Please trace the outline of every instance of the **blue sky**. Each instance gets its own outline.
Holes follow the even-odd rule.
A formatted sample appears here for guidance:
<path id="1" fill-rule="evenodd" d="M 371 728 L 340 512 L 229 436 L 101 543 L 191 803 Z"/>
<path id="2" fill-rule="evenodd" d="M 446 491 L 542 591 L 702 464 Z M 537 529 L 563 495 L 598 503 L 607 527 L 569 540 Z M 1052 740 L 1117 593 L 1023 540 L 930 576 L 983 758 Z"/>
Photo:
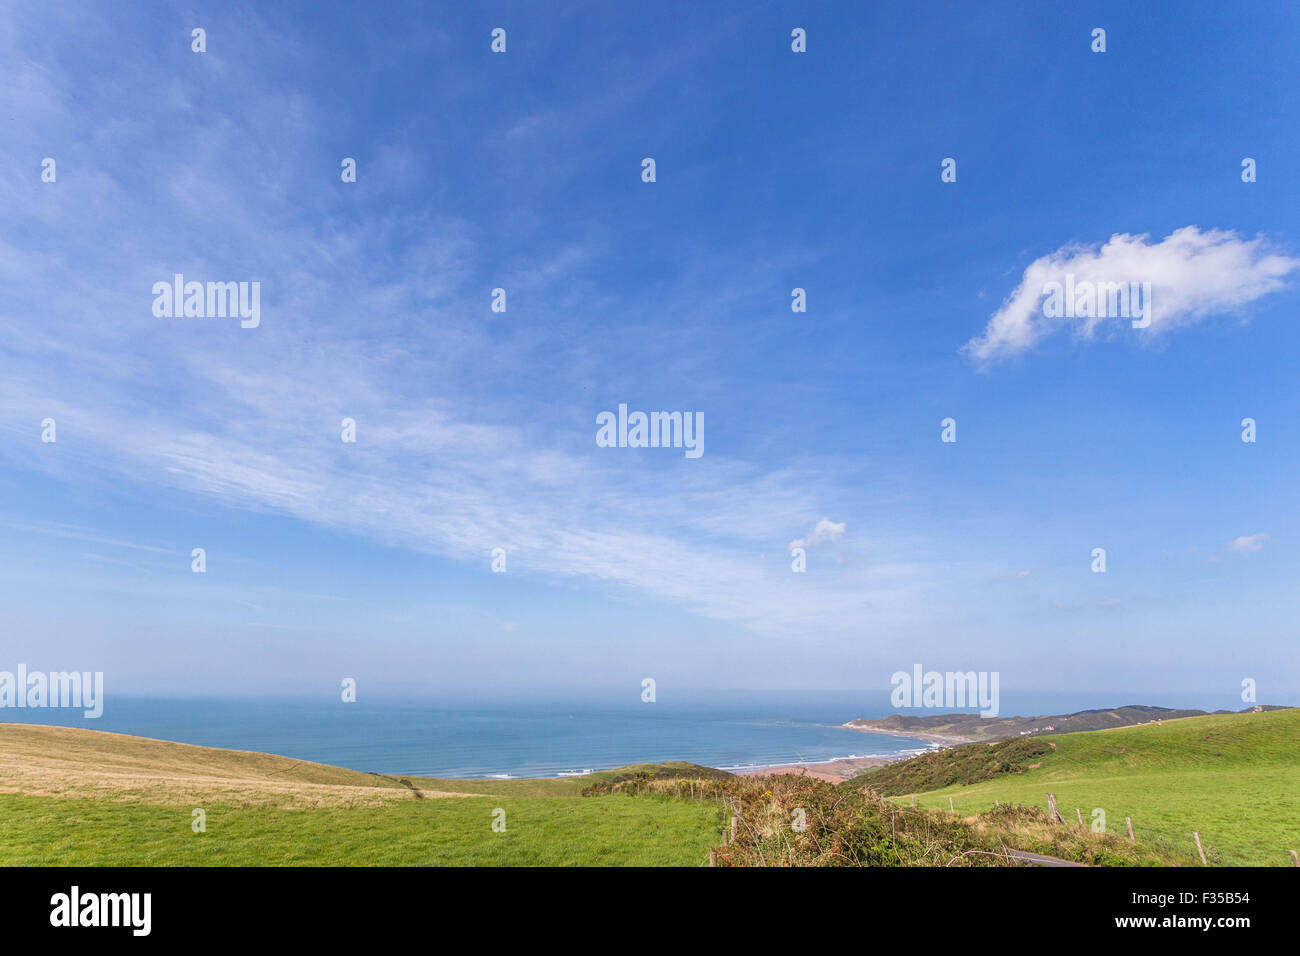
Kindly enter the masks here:
<path id="1" fill-rule="evenodd" d="M 1258 680 L 1260 701 L 1298 703 L 1296 306 L 1300 250 L 1295 5 L 1129 4 L 683 5 L 473 4 L 451 9 L 395 4 L 15 4 L 0 12 L 0 586 L 4 666 L 104 671 L 110 693 L 313 693 L 353 676 L 363 688 L 442 694 L 634 694 L 652 676 L 662 697 L 721 688 L 848 690 L 883 699 L 897 669 L 999 670 L 1004 693 L 1096 693 L 1098 705 L 1184 695 L 1188 704 L 1234 697 L 1243 677 Z M 1153 326 L 1052 324 L 1015 297 L 1061 266 L 1155 281 Z M 179 272 L 194 280 L 261 282 L 261 323 L 153 316 L 151 286 Z M 596 447 L 595 416 L 618 408 L 703 412 L 706 452 Z M 791 573 L 790 543 L 809 537 L 807 574 Z M 207 573 L 190 573 L 193 547 L 207 550 Z M 357 420 L 357 443 L 340 442 L 342 418 Z M 1258 442 L 1240 441 L 1242 418 L 1258 421 Z M 507 573 L 491 573 L 492 548 L 506 548 Z M 939 441 L 943 418 L 957 420 L 958 442 Z M 508 31 L 504 55 L 488 49 L 494 27 Z M 807 30 L 807 53 L 790 51 L 792 28 Z M 792 288 L 807 290 L 807 313 L 790 311 Z M 357 182 L 340 181 L 342 158 L 357 159 Z M 940 182 L 943 158 L 957 159 L 957 182 Z M 1256 159 L 1258 181 L 1241 182 L 1242 158 Z M 1107 573 L 1089 569 L 1095 547 L 1107 549 Z M 191 52 L 192 28 L 206 29 L 206 53 Z M 1093 28 L 1106 29 L 1107 52 L 1090 51 Z M 507 289 L 507 312 L 489 309 L 495 287 Z M 56 419 L 57 442 L 41 442 L 42 419 Z M 57 160 L 57 181 L 41 182 L 43 158 Z M 642 158 L 656 159 L 656 182 L 641 181 Z"/>

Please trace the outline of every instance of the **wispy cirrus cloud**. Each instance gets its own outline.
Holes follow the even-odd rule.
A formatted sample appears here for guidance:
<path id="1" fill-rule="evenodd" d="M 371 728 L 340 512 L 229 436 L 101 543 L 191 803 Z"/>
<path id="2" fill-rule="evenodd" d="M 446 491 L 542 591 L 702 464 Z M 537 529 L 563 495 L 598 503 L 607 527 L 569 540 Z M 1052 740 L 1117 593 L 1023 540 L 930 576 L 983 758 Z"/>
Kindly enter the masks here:
<path id="1" fill-rule="evenodd" d="M 119 89 L 138 93 L 139 113 L 124 123 L 101 101 L 31 66 L 14 45 L 0 61 L 0 81 L 23 75 L 46 120 L 32 143 L 0 145 L 0 156 L 17 168 L 43 139 L 98 141 L 98 151 L 60 152 L 60 181 L 43 185 L 34 174 L 13 188 L 17 216 L 0 229 L 0 273 L 10 278 L 0 324 L 9 348 L 0 356 L 1 456 L 11 466 L 78 484 L 97 478 L 137 488 L 167 487 L 235 508 L 276 511 L 313 524 L 486 568 L 492 547 L 508 549 L 511 573 L 576 579 L 645 594 L 713 619 L 778 632 L 801 628 L 847 628 L 896 616 L 931 582 L 930 571 L 880 535 L 849 566 L 796 577 L 785 564 L 761 558 L 829 502 L 850 497 L 830 478 L 839 468 L 775 465 L 713 452 L 696 467 L 645 457 L 598 455 L 592 414 L 629 371 L 592 354 L 577 321 L 564 314 L 576 280 L 603 248 L 598 234 L 548 245 L 507 231 L 489 241 L 469 219 L 422 201 L 389 202 L 391 186 L 364 166 L 355 199 L 319 159 L 337 152 L 321 141 L 330 124 L 312 102 L 292 92 L 241 86 L 240 69 L 221 70 L 222 107 L 211 107 L 212 59 L 183 60 L 189 73 L 141 61 L 116 76 Z M 151 284 L 180 270 L 193 279 L 261 280 L 264 322 L 254 331 L 211 320 L 161 320 L 150 314 Z M 592 382 L 591 403 L 555 398 L 536 378 L 541 361 Z M 527 324 L 488 314 L 486 292 L 499 281 L 536 312 Z M 632 328 L 606 330 L 606 355 L 638 355 L 646 336 Z M 822 518 L 804 538 L 818 544 L 841 536 L 846 525 Z M 59 420 L 58 444 L 42 446 L 31 427 L 47 415 Z M 357 421 L 358 442 L 342 444 L 338 426 L 345 415 Z M 265 140 L 274 130 L 275 162 L 246 144 Z M 663 387 L 694 388 L 689 370 Z M 254 61 L 258 50 L 247 45 L 228 55 Z M 161 148 L 148 139 L 157 127 L 171 131 Z"/>
<path id="2" fill-rule="evenodd" d="M 1265 238 L 1244 239 L 1233 231 L 1186 226 L 1153 243 L 1147 235 L 1116 234 L 1099 246 L 1069 245 L 1036 260 L 1026 269 L 1018 286 L 991 318 L 982 334 L 971 339 L 962 349 L 975 363 L 986 364 L 1021 353 L 1055 332 L 1069 328 L 1078 339 L 1094 339 L 1105 323 L 1131 328 L 1129 317 L 1086 315 L 1050 318 L 1042 307 L 1050 283 L 1069 284 L 1150 283 L 1150 324 L 1141 332 L 1156 335 L 1184 328 L 1209 316 L 1237 311 L 1262 297 L 1283 288 L 1286 277 L 1300 267 L 1300 260 L 1277 250 Z"/>

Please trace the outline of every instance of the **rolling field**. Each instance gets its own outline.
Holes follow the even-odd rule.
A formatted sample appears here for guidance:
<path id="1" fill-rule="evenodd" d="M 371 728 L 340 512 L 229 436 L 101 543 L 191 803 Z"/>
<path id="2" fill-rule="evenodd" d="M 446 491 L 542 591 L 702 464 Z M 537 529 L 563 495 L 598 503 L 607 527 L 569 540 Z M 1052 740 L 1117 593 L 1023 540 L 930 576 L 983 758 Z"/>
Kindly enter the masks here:
<path id="1" fill-rule="evenodd" d="M 1300 708 L 1255 714 L 1220 715 L 937 751 L 836 786 L 802 777 L 740 777 L 688 764 L 639 765 L 573 779 L 447 780 L 369 774 L 266 754 L 222 750 L 78 729 L 0 723 L 0 865 L 590 865 L 703 866 L 718 847 L 720 865 L 1002 865 L 1008 847 L 1101 865 L 1199 865 L 1190 832 L 1199 830 L 1211 865 L 1290 865 L 1289 849 L 1300 849 Z M 1039 810 L 1012 809 L 1007 803 L 1042 809 L 1047 791 L 1055 793 L 1068 827 L 1051 826 Z M 1105 810 L 1108 838 L 1077 827 L 1076 807 L 1090 824 L 1094 808 Z M 734 812 L 744 819 L 740 842 L 729 848 L 722 834 Z M 858 791 L 875 776 L 892 802 Z M 790 831 L 796 809 L 812 821 L 806 834 Z M 1123 840 L 1125 817 L 1132 817 L 1138 845 Z M 204 832 L 192 830 L 195 808 L 204 811 Z M 504 810 L 505 832 L 493 828 Z M 942 786 L 955 778 L 976 782 Z"/>
<path id="2" fill-rule="evenodd" d="M 339 865 L 483 865 L 552 866 L 585 865 L 699 866 L 707 863 L 709 847 L 718 842 L 724 821 L 720 810 L 693 804 L 610 797 L 505 797 L 450 800 L 407 800 L 374 807 L 329 807 L 309 809 L 206 805 L 206 833 L 191 832 L 191 808 L 0 794 L 0 865 L 192 865 L 196 866 Z M 493 811 L 505 809 L 506 832 L 492 832 Z"/>
<path id="3" fill-rule="evenodd" d="M 1288 849 L 1300 850 L 1300 708 L 1272 712 L 1195 717 L 1125 728 L 1037 738 L 1056 746 L 1017 773 L 1005 773 L 971 785 L 956 784 L 916 795 L 918 806 L 947 809 L 950 796 L 958 813 L 984 811 L 996 801 L 1045 807 L 1045 793 L 1055 793 L 1062 816 L 1077 825 L 1076 807 L 1081 809 L 1085 823 L 1091 823 L 1094 808 L 1105 810 L 1107 832 L 1125 834 L 1125 817 L 1131 817 L 1138 843 L 1163 841 L 1173 849 L 1195 856 L 1192 830 L 1199 831 L 1210 862 L 1225 865 L 1291 865 Z M 911 795 L 895 795 L 894 802 L 910 804 Z M 870 773 L 857 780 L 869 786 Z"/>
<path id="4" fill-rule="evenodd" d="M 726 822 L 720 810 L 702 804 L 579 795 L 593 778 L 544 780 L 436 780 L 380 776 L 265 754 L 221 750 L 78 729 L 3 723 L 0 732 L 0 865 L 704 865 Z M 206 833 L 192 831 L 193 809 L 205 811 Z M 505 832 L 491 829 L 497 809 L 505 810 Z"/>

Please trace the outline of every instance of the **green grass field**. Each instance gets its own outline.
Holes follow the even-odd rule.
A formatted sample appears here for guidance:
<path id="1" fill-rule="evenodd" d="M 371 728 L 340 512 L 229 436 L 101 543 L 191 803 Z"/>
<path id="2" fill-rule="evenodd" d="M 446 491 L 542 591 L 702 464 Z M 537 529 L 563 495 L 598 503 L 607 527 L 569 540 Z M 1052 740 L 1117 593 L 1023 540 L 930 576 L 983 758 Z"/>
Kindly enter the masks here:
<path id="1" fill-rule="evenodd" d="M 935 860 L 991 863 L 1004 846 L 1105 865 L 1197 865 L 1191 832 L 1199 831 L 1212 865 L 1290 865 L 1289 849 L 1300 849 L 1300 708 L 1257 714 L 1193 717 L 1149 725 L 1046 737 L 992 751 L 945 750 L 880 773 L 893 781 L 891 804 L 855 789 L 871 783 L 871 773 L 837 787 L 807 778 L 741 778 L 688 764 L 639 765 L 577 778 L 526 780 L 442 780 L 375 775 L 265 754 L 221 750 L 78 729 L 0 723 L 0 865 L 581 865 L 704 866 L 731 819 L 720 805 L 745 806 L 743 840 L 725 851 L 725 862 L 742 865 L 844 865 L 936 865 Z M 1124 836 L 1124 817 L 1133 818 L 1138 846 L 1078 830 L 1075 808 L 1091 823 L 1094 807 L 1105 810 L 1108 834 Z M 950 770 L 976 782 L 917 794 L 918 806 L 943 813 L 896 815 L 890 807 L 912 801 L 899 790 L 954 779 Z M 1054 793 L 1070 827 L 1050 826 L 1041 815 L 1014 809 L 988 813 L 995 802 L 1043 808 L 1047 791 Z M 793 807 L 804 808 L 812 825 L 805 835 L 788 832 Z M 206 812 L 206 832 L 192 832 L 192 809 Z M 496 808 L 505 810 L 505 832 L 492 829 Z"/>
<path id="2" fill-rule="evenodd" d="M 207 805 L 206 833 L 191 832 L 191 808 L 0 794 L 0 865 L 220 866 L 323 865 L 706 866 L 709 847 L 719 842 L 724 822 L 722 811 L 698 804 L 624 797 L 520 796 L 402 801 L 379 807 L 295 809 Z M 494 833 L 491 827 L 494 808 L 505 809 L 506 832 Z"/>
<path id="3" fill-rule="evenodd" d="M 627 768 L 578 779 L 444 780 L 371 774 L 272 755 L 209 748 L 82 729 L 0 723 L 0 865 L 594 865 L 697 866 L 707 864 L 709 848 L 719 842 L 725 821 L 716 805 L 662 800 L 580 796 L 593 779 L 614 779 Z M 686 763 L 639 768 L 665 775 L 718 773 Z M 192 831 L 192 810 L 205 811 L 206 832 Z M 505 832 L 493 830 L 494 810 L 505 810 Z"/>
<path id="4" fill-rule="evenodd" d="M 1108 833 L 1126 833 L 1125 818 L 1131 816 L 1138 842 L 1163 840 L 1175 849 L 1194 856 L 1193 829 L 1199 832 L 1211 862 L 1223 865 L 1291 865 L 1288 849 L 1300 850 L 1300 708 L 1254 714 L 1204 716 L 1111 730 L 1043 737 L 1057 748 L 1037 759 L 1041 766 L 970 785 L 955 785 L 917 795 L 917 806 L 947 809 L 950 795 L 957 812 L 986 810 L 996 801 L 1044 807 L 1047 792 L 1055 793 L 1062 815 L 1074 823 L 1078 807 L 1089 824 L 1095 807 L 1105 810 Z M 910 804 L 911 796 L 897 796 L 895 802 Z M 870 773 L 858 780 L 869 785 Z"/>

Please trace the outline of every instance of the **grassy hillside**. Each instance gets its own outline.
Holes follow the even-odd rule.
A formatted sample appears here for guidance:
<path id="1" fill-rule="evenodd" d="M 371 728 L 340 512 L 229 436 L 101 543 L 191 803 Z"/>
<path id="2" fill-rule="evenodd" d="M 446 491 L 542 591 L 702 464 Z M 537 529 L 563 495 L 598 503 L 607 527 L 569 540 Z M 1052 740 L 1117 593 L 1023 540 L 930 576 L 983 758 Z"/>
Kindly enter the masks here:
<path id="1" fill-rule="evenodd" d="M 885 796 L 923 792 L 957 784 L 974 784 L 1003 774 L 1024 772 L 1028 766 L 1053 750 L 1051 743 L 1039 738 L 1015 738 L 992 743 L 979 743 L 922 754 L 910 759 L 874 769 L 845 783 L 850 785 L 867 786 Z"/>
<path id="2" fill-rule="evenodd" d="M 397 779 L 267 754 L 209 748 L 112 733 L 42 725 L 0 724 L 0 792 L 62 797 L 138 801 L 154 804 L 186 804 L 201 799 L 218 799 L 236 804 L 288 807 L 372 805 L 410 797 L 409 789 Z M 461 795 L 464 787 L 429 786 L 426 797 Z"/>
<path id="3" fill-rule="evenodd" d="M 1266 713 L 1200 717 L 1118 729 L 976 745 L 934 753 L 875 772 L 838 787 L 802 776 L 742 777 L 685 763 L 639 765 L 577 778 L 542 780 L 438 780 L 369 774 L 263 754 L 218 750 L 85 730 L 0 724 L 0 865 L 705 865 L 712 848 L 723 865 L 1011 865 L 1015 849 L 1104 865 L 1192 864 L 1191 829 L 1200 831 L 1212 864 L 1285 864 L 1300 839 L 1300 709 Z M 1091 822 L 1093 807 L 1106 810 L 1108 834 L 1048 823 L 1041 809 L 1050 790 L 1071 822 L 1077 806 Z M 192 832 L 193 809 L 206 813 L 206 832 Z M 733 816 L 738 818 L 738 838 L 728 845 L 723 832 Z M 1138 845 L 1125 840 L 1124 816 L 1133 817 Z M 895 795 L 887 800 L 862 785 L 874 782 Z M 506 832 L 493 831 L 497 810 L 505 810 Z M 905 787 L 922 788 L 915 811 Z M 807 815 L 806 829 L 793 826 L 796 809 Z"/>
<path id="4" fill-rule="evenodd" d="M 582 798 L 579 794 L 593 779 L 515 780 L 438 780 L 375 775 L 264 754 L 207 748 L 87 730 L 0 723 L 0 865 L 704 865 L 725 823 L 721 809 L 711 805 Z M 690 771 L 691 764 L 636 768 L 668 775 Z M 193 809 L 206 813 L 206 833 L 192 832 Z M 492 830 L 496 810 L 505 810 L 505 832 Z M 631 769 L 599 775 L 611 780 Z"/>
<path id="5" fill-rule="evenodd" d="M 503 797 L 395 802 L 373 807 L 324 807 L 311 810 L 205 804 L 207 833 L 192 833 L 190 809 L 130 803 L 0 795 L 0 865 L 239 865 L 262 866 L 289 865 L 476 865 L 555 866 L 578 865 L 697 866 L 706 864 L 709 847 L 717 843 L 724 819 L 715 807 L 610 798 L 595 801 L 576 797 Z M 492 832 L 493 811 L 505 809 L 506 832 Z"/>
<path id="6" fill-rule="evenodd" d="M 844 787 L 872 786 L 875 778 L 891 793 L 900 793 L 898 783 L 911 779 L 929 791 L 918 794 L 917 806 L 947 809 L 950 796 L 958 812 L 980 812 L 997 801 L 1044 807 L 1046 792 L 1055 792 L 1062 814 L 1076 822 L 1076 807 L 1088 823 L 1097 807 L 1104 811 L 1109 832 L 1125 833 L 1124 817 L 1131 817 L 1139 842 L 1164 842 L 1176 850 L 1192 848 L 1191 830 L 1199 831 L 1211 861 L 1225 864 L 1288 865 L 1288 849 L 1300 849 L 1300 708 L 1254 713 L 1195 717 L 1119 729 L 1059 735 L 1027 742 L 1048 747 L 1046 753 L 1013 755 L 1012 766 L 976 783 L 962 784 L 945 779 L 979 765 L 993 748 L 977 743 L 863 775 Z M 910 794 L 895 798 L 896 802 L 910 804 Z"/>

